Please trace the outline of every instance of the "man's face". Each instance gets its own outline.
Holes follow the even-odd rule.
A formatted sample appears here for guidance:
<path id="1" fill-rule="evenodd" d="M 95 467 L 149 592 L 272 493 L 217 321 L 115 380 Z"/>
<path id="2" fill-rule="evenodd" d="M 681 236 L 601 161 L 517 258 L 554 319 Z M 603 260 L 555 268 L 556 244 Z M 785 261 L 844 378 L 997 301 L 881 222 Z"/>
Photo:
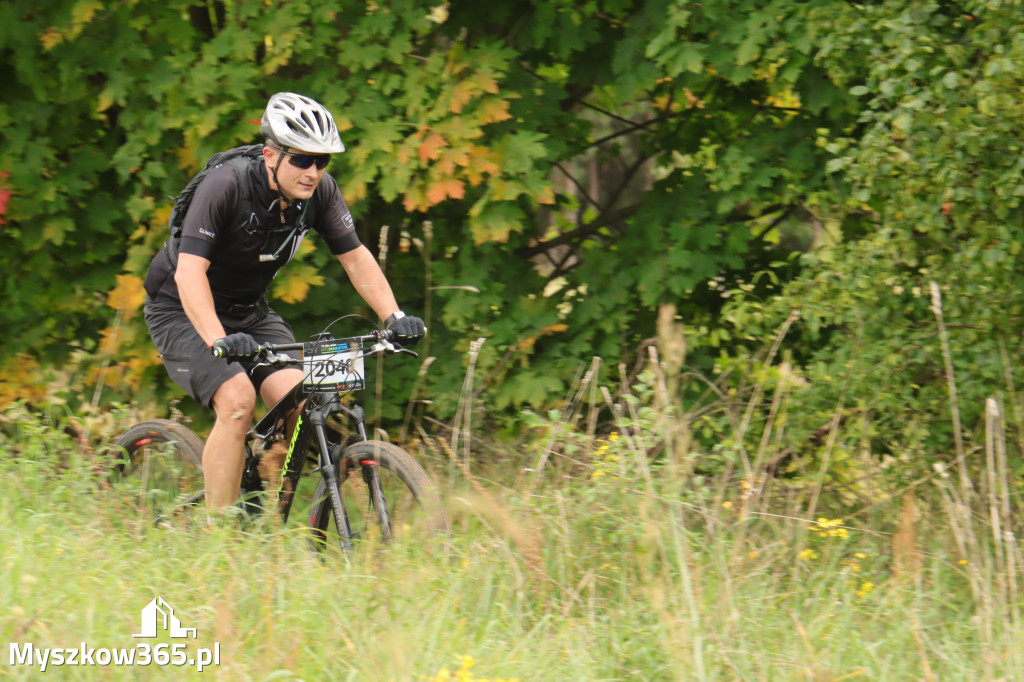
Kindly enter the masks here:
<path id="1" fill-rule="evenodd" d="M 277 167 L 277 177 L 279 188 L 289 200 L 298 201 L 309 199 L 313 194 L 324 172 L 329 155 L 308 154 L 293 148 L 286 149 L 284 154 L 268 146 L 264 148 L 264 158 L 270 170 Z M 319 162 L 322 167 L 318 168 L 318 164 L 314 160 Z M 304 164 L 307 168 L 300 168 Z"/>

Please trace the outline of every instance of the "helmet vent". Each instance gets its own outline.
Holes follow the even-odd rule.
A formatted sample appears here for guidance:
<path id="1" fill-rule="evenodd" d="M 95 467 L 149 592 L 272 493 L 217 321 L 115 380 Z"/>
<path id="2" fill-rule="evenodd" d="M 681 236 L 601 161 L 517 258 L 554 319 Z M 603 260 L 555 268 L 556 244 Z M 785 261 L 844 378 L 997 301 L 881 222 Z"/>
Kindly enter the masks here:
<path id="1" fill-rule="evenodd" d="M 306 97 L 292 93 L 277 93 L 271 97 L 261 123 L 261 133 L 267 138 L 282 146 L 294 148 L 303 151 L 319 153 L 336 153 L 344 151 L 344 146 L 339 136 L 338 131 L 330 112 L 318 103 Z"/>

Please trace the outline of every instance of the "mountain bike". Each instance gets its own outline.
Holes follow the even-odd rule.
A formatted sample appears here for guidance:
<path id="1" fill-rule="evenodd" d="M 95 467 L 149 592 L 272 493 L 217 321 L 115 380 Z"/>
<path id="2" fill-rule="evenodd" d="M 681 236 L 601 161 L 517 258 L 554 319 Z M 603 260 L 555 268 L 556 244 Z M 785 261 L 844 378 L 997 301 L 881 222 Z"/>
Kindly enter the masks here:
<path id="1" fill-rule="evenodd" d="M 367 438 L 364 409 L 353 399 L 355 393 L 365 387 L 365 359 L 379 354 L 417 354 L 392 343 L 393 332 L 379 329 L 367 335 L 336 339 L 326 332 L 312 336 L 309 341 L 289 344 L 261 344 L 252 356 L 231 359 L 251 361 L 253 366 L 302 367 L 303 379 L 248 431 L 239 507 L 254 515 L 274 506 L 284 523 L 288 520 L 304 470 L 309 462 L 320 475 L 308 516 L 314 546 L 322 551 L 335 536 L 344 552 L 351 552 L 354 542 L 374 537 L 389 543 L 398 531 L 409 534 L 446 534 L 450 528 L 436 488 L 423 467 L 408 453 L 392 443 Z M 182 510 L 204 504 L 202 485 L 202 442 L 188 426 L 169 420 L 148 420 L 125 429 L 111 450 L 111 477 L 117 481 L 130 480 L 145 508 L 158 510 L 157 519 L 166 519 Z M 268 453 L 285 449 L 280 472 L 267 465 Z M 347 437 L 330 422 L 338 414 L 351 425 Z M 292 436 L 287 438 L 287 420 L 296 408 L 301 408 Z"/>

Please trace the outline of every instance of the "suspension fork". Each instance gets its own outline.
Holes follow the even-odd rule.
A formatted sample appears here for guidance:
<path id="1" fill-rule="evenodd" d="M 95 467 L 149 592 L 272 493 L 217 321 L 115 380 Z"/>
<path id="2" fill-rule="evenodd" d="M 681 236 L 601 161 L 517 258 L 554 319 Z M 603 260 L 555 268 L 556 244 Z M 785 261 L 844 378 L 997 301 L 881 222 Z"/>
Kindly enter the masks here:
<path id="1" fill-rule="evenodd" d="M 376 513 L 378 518 L 382 535 L 386 541 L 390 540 L 391 532 L 390 517 L 381 482 L 379 464 L 375 462 L 360 462 L 361 476 L 370 493 L 370 502 Z M 339 406 L 338 410 L 345 413 L 355 428 L 360 437 L 345 444 L 346 447 L 353 442 L 367 441 L 365 425 L 365 411 L 358 404 L 350 407 Z M 344 457 L 339 457 L 339 463 L 344 461 Z M 340 452 L 344 454 L 344 447 Z"/>
<path id="2" fill-rule="evenodd" d="M 391 532 L 390 517 L 379 474 L 379 463 L 368 461 L 359 463 L 361 476 L 368 489 L 370 502 L 378 517 L 382 536 L 386 542 L 390 540 Z M 349 445 L 368 440 L 365 425 L 365 411 L 361 406 L 357 405 L 346 406 L 336 402 L 332 407 L 331 413 L 338 412 L 344 414 L 350 421 L 356 432 L 350 437 L 348 441 L 338 447 L 338 454 L 337 461 L 333 462 L 337 476 L 345 475 L 345 450 Z M 345 515 L 345 524 L 348 531 L 347 537 L 351 537 L 348 519 Z M 342 518 L 336 514 L 335 519 Z"/>
<path id="3" fill-rule="evenodd" d="M 386 500 L 380 478 L 379 463 L 375 462 L 360 462 L 362 477 L 367 486 L 370 493 L 370 502 L 376 513 L 380 529 L 381 535 L 385 542 L 389 542 L 391 537 L 391 522 Z"/>
<path id="4" fill-rule="evenodd" d="M 309 423 L 313 428 L 317 441 L 319 453 L 321 474 L 325 480 L 330 498 L 332 509 L 341 539 L 341 545 L 344 552 L 350 552 L 352 548 L 352 529 L 343 500 L 340 488 L 340 476 L 344 474 L 342 464 L 343 460 L 340 456 L 337 462 L 333 461 L 326 436 L 326 418 L 321 412 L 314 412 L 309 415 Z"/>

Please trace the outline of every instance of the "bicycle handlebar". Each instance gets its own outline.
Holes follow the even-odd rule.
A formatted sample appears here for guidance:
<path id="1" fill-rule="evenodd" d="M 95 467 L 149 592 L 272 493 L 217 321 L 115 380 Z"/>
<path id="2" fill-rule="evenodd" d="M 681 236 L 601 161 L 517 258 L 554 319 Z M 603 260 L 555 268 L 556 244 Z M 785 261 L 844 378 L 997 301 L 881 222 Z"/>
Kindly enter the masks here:
<path id="1" fill-rule="evenodd" d="M 295 342 L 297 343 L 275 344 L 270 343 L 258 345 L 256 351 L 250 355 L 229 355 L 223 347 L 215 346 L 210 349 L 212 354 L 218 358 L 225 358 L 233 360 L 250 360 L 260 358 L 275 358 L 278 362 L 282 362 L 281 358 L 276 358 L 276 353 L 294 350 L 304 350 L 307 342 Z M 390 342 L 396 339 L 396 331 L 389 329 L 383 329 L 367 335 L 351 337 L 344 337 L 360 344 L 369 343 L 383 343 L 387 345 L 377 350 L 387 350 L 391 352 L 404 352 L 416 354 L 410 351 L 392 346 Z M 301 364 L 302 360 L 293 358 L 284 358 L 283 364 Z"/>

